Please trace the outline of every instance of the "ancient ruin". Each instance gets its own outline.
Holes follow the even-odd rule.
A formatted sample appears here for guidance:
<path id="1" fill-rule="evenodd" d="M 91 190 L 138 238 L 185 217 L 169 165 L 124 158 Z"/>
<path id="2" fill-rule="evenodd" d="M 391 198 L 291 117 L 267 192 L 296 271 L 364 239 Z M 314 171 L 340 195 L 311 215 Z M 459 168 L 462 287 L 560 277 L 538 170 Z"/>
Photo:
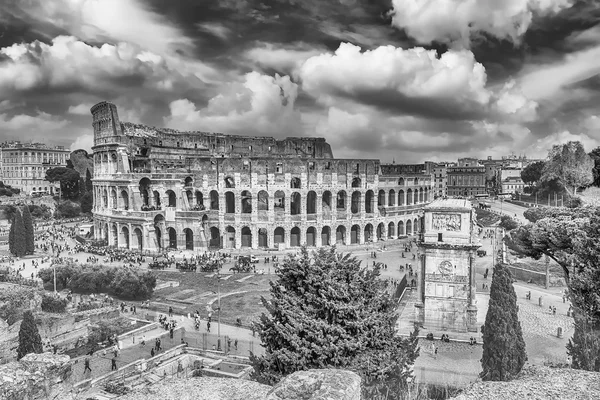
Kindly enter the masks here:
<path id="1" fill-rule="evenodd" d="M 210 248 L 285 248 L 305 245 L 362 244 L 417 233 L 419 225 L 418 219 L 423 207 L 431 198 L 431 177 L 423 171 L 400 174 L 393 168 L 382 169 L 378 159 L 335 159 L 329 144 L 322 138 L 307 137 L 278 140 L 271 137 L 253 137 L 201 132 L 185 132 L 121 122 L 115 104 L 102 102 L 92 107 L 94 135 L 94 234 L 96 239 L 104 239 L 109 246 L 149 251 L 159 251 L 166 248 L 200 251 Z"/>

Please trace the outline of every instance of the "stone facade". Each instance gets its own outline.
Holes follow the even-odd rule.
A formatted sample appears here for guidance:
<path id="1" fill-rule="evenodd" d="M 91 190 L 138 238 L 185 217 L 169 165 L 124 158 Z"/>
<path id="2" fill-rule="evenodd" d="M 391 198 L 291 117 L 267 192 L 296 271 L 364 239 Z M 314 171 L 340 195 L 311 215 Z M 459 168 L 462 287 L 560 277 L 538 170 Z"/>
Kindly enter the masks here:
<path id="1" fill-rule="evenodd" d="M 211 248 L 279 248 L 341 244 L 360 244 L 415 234 L 421 210 L 431 199 L 431 175 L 419 168 L 409 173 L 398 173 L 392 168 L 383 168 L 378 160 L 354 159 L 334 159 L 330 146 L 323 138 L 306 137 L 277 140 L 271 137 L 249 137 L 200 132 L 182 132 L 119 122 L 117 106 L 103 101 L 92 108 L 94 135 L 94 234 L 97 239 L 105 239 L 110 246 L 156 252 L 168 248 L 201 251 Z"/>
<path id="2" fill-rule="evenodd" d="M 469 200 L 460 199 L 439 199 L 425 207 L 422 234 L 419 243 L 419 257 L 420 261 L 418 289 L 418 301 L 416 305 L 416 318 L 422 326 L 456 332 L 477 331 L 477 316 L 475 270 L 476 249 L 480 246 L 476 232 L 475 212 Z"/>

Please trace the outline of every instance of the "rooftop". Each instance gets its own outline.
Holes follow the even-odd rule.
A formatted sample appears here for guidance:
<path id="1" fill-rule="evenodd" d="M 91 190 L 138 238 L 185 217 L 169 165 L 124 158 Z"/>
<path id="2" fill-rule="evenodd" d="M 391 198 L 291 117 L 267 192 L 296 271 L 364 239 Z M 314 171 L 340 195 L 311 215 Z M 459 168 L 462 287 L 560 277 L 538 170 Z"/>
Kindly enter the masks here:
<path id="1" fill-rule="evenodd" d="M 471 201 L 467 199 L 451 198 L 445 199 L 439 199 L 435 200 L 423 208 L 426 210 L 451 209 L 456 209 L 471 210 L 472 206 Z"/>

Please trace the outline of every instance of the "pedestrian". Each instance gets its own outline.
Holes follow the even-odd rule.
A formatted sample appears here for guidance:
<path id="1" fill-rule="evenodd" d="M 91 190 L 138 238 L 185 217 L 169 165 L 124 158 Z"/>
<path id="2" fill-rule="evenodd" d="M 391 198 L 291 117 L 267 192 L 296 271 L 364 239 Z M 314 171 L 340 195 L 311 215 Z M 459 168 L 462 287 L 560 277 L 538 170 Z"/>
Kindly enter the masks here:
<path id="1" fill-rule="evenodd" d="M 152 348 L 150 353 L 152 358 L 153 357 L 155 356 L 155 350 L 156 349 Z"/>
<path id="2" fill-rule="evenodd" d="M 553 315 L 556 315 L 556 307 L 553 307 Z"/>
<path id="3" fill-rule="evenodd" d="M 171 307 L 169 307 L 169 317 L 172 317 L 173 312 L 173 308 Z"/>
<path id="4" fill-rule="evenodd" d="M 227 351 L 229 352 L 231 349 L 231 338 L 227 338 Z"/>
<path id="5" fill-rule="evenodd" d="M 238 348 L 238 339 L 235 339 L 234 344 L 235 349 L 237 352 Z"/>
<path id="6" fill-rule="evenodd" d="M 438 349 L 437 345 L 436 347 L 435 345 L 434 352 L 434 358 L 437 359 Z"/>
<path id="7" fill-rule="evenodd" d="M 118 369 L 116 363 L 116 358 L 113 357 L 111 361 L 111 372 L 112 370 L 116 370 Z"/>
<path id="8" fill-rule="evenodd" d="M 174 330 L 172 327 L 170 330 L 170 339 L 173 339 L 174 334 Z"/>
<path id="9" fill-rule="evenodd" d="M 84 374 L 89 370 L 91 374 L 92 371 L 90 367 L 90 361 L 89 357 L 86 357 L 84 361 Z"/>

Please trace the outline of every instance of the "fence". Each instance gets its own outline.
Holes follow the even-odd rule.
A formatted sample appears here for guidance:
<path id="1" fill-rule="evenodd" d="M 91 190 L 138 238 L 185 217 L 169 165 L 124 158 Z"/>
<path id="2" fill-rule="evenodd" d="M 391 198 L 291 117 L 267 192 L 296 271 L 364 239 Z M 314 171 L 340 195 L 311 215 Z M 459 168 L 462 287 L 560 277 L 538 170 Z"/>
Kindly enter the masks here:
<path id="1" fill-rule="evenodd" d="M 542 272 L 534 271 L 507 265 L 507 266 L 511 273 L 514 279 L 515 279 L 527 282 L 531 281 L 533 283 L 543 286 L 545 286 L 546 278 L 546 274 Z"/>

